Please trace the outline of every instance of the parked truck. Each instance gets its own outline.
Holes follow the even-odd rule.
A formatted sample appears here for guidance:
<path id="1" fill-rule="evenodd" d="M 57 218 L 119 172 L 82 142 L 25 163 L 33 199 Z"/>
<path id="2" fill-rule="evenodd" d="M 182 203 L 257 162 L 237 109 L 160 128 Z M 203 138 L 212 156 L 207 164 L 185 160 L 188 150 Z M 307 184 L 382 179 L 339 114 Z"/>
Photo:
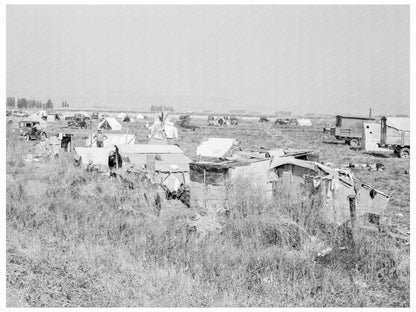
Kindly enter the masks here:
<path id="1" fill-rule="evenodd" d="M 380 147 L 394 150 L 394 154 L 402 158 L 410 158 L 410 119 L 402 117 L 382 117 L 381 122 Z"/>
<path id="2" fill-rule="evenodd" d="M 357 147 L 361 144 L 363 128 L 363 122 L 375 122 L 375 118 L 365 117 L 356 117 L 336 115 L 336 121 L 335 128 L 331 128 L 331 135 L 334 135 L 336 139 L 341 140 L 345 140 L 345 143 L 353 147 Z"/>

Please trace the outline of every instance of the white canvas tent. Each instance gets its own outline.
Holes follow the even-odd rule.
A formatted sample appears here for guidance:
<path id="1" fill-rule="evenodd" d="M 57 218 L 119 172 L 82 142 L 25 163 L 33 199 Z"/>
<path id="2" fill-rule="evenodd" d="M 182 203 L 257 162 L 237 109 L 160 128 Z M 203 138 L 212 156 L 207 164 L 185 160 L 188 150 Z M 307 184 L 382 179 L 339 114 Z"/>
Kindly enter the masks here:
<path id="1" fill-rule="evenodd" d="M 122 122 L 134 122 L 134 118 L 129 116 L 130 115 L 126 115 L 123 119 L 122 117 Z"/>
<path id="2" fill-rule="evenodd" d="M 381 129 L 381 124 L 379 123 L 363 123 L 363 132 L 362 136 L 361 149 L 367 151 L 375 152 L 380 151 L 385 151 L 385 149 L 379 147 L 378 144 L 380 143 Z"/>
<path id="3" fill-rule="evenodd" d="M 120 113 L 117 115 L 117 119 L 118 118 L 123 120 L 126 116 L 126 114 L 124 113 Z"/>
<path id="4" fill-rule="evenodd" d="M 114 118 L 110 117 L 108 117 L 99 123 L 98 128 L 98 129 L 113 130 L 121 130 L 122 128 L 121 124 Z"/>
<path id="5" fill-rule="evenodd" d="M 303 119 L 299 118 L 298 120 L 297 118 L 297 122 L 299 126 L 312 126 L 312 123 L 310 119 Z"/>
<path id="6" fill-rule="evenodd" d="M 168 139 L 178 139 L 178 131 L 177 129 L 172 122 L 168 121 L 166 121 L 165 124 L 165 133 Z"/>
<path id="7" fill-rule="evenodd" d="M 201 143 L 197 148 L 196 152 L 197 156 L 205 157 L 222 158 L 231 152 L 233 145 L 236 140 L 232 138 L 210 138 L 206 141 Z"/>
<path id="8" fill-rule="evenodd" d="M 45 117 L 47 117 L 47 112 L 44 110 L 40 110 L 32 114 L 33 115 L 39 116 L 40 118 Z"/>
<path id="9" fill-rule="evenodd" d="M 178 139 L 178 133 L 177 129 L 174 125 L 169 119 L 169 115 L 164 113 L 160 114 L 155 114 L 155 120 L 152 126 L 148 127 L 149 131 L 149 136 L 148 134 L 149 141 L 155 144 L 166 143 L 166 139 Z"/>
<path id="10" fill-rule="evenodd" d="M 38 121 L 40 125 L 42 128 L 46 128 L 47 126 L 47 121 L 43 119 L 38 115 L 36 113 L 31 115 L 26 118 L 25 117 L 25 121 Z"/>

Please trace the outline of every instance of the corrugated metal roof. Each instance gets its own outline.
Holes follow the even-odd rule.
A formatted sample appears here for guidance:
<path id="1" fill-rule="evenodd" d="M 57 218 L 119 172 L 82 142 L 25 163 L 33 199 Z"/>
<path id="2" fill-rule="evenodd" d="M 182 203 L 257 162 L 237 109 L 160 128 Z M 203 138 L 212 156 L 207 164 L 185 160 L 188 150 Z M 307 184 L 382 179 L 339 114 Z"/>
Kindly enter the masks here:
<path id="1" fill-rule="evenodd" d="M 309 169 L 313 170 L 317 170 L 317 164 L 314 162 L 302 160 L 297 159 L 293 157 L 274 157 L 270 166 L 270 168 L 274 168 L 289 164 Z"/>
<path id="2" fill-rule="evenodd" d="M 118 146 L 121 155 L 128 158 L 134 166 L 142 167 L 147 161 L 147 155 L 158 155 L 157 159 L 155 159 L 155 167 L 156 171 L 169 172 L 181 172 L 183 171 L 188 172 L 191 159 L 185 155 L 179 147 L 174 145 L 155 145 L 135 144 L 133 145 L 122 145 Z M 75 147 L 76 153 L 81 156 L 83 165 L 87 165 L 90 161 L 95 164 L 108 165 L 108 156 L 110 152 L 114 150 L 114 147 L 105 147 L 101 148 L 91 147 Z"/>

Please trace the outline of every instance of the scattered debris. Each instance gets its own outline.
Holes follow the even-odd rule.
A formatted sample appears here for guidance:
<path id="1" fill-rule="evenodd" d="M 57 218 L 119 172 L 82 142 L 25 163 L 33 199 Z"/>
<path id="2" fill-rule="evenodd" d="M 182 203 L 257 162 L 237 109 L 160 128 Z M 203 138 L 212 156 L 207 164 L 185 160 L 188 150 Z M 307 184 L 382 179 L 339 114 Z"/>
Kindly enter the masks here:
<path id="1" fill-rule="evenodd" d="M 368 163 L 364 164 L 355 164 L 349 163 L 348 165 L 344 165 L 343 167 L 350 168 L 354 168 L 358 169 L 362 168 L 366 168 L 370 171 L 383 171 L 385 168 L 383 163 L 369 164 Z"/>
<path id="2" fill-rule="evenodd" d="M 196 125 L 192 124 L 191 123 L 191 116 L 189 115 L 183 115 L 179 117 L 179 121 L 177 123 L 179 127 L 187 129 L 190 129 L 194 131 L 200 130 L 200 127 Z"/>

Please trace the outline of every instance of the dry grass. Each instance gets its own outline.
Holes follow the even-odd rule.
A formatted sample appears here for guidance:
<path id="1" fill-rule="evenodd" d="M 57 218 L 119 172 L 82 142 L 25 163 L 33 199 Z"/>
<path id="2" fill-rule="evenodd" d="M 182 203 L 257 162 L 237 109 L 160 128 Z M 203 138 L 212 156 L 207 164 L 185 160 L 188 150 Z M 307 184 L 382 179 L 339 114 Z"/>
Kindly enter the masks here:
<path id="1" fill-rule="evenodd" d="M 153 199 L 154 188 L 139 177 L 129 177 L 134 183 L 133 191 L 120 180 L 85 172 L 72 166 L 70 155 L 64 155 L 59 159 L 33 166 L 22 162 L 20 158 L 30 147 L 32 143 L 19 142 L 9 135 L 7 153 L 7 306 L 46 306 L 50 307 L 77 306 L 126 306 L 201 307 L 205 306 L 242 307 L 257 306 L 268 307 L 295 306 L 299 307 L 328 306 L 409 306 L 409 250 L 398 246 L 388 238 L 357 230 L 355 247 L 315 261 L 316 252 L 322 247 L 334 244 L 333 236 L 320 223 L 319 218 L 305 217 L 305 211 L 313 211 L 320 203 L 286 197 L 276 201 L 264 199 L 248 181 L 240 181 L 229 195 L 228 208 L 231 214 L 221 219 L 222 231 L 201 235 L 188 226 L 197 212 L 176 202 L 164 201 L 159 208 Z M 272 129 L 271 125 L 246 124 L 240 127 L 248 130 L 205 128 L 199 133 L 181 133 L 181 146 L 185 151 L 193 153 L 198 142 L 204 137 L 226 136 L 241 139 L 243 147 L 285 147 L 312 148 L 321 151 L 321 159 L 337 163 L 370 161 L 372 156 L 349 150 L 347 146 L 323 144 L 324 137 L 316 131 Z M 388 170 L 381 172 L 356 172 L 359 176 L 393 196 L 388 211 L 393 221 L 406 228 L 409 222 L 392 218 L 397 211 L 409 216 L 409 177 L 400 173 L 410 165 L 408 161 L 390 158 L 382 158 Z M 135 132 L 144 138 L 138 127 Z M 317 238 L 317 242 L 311 241 L 310 235 Z"/>

